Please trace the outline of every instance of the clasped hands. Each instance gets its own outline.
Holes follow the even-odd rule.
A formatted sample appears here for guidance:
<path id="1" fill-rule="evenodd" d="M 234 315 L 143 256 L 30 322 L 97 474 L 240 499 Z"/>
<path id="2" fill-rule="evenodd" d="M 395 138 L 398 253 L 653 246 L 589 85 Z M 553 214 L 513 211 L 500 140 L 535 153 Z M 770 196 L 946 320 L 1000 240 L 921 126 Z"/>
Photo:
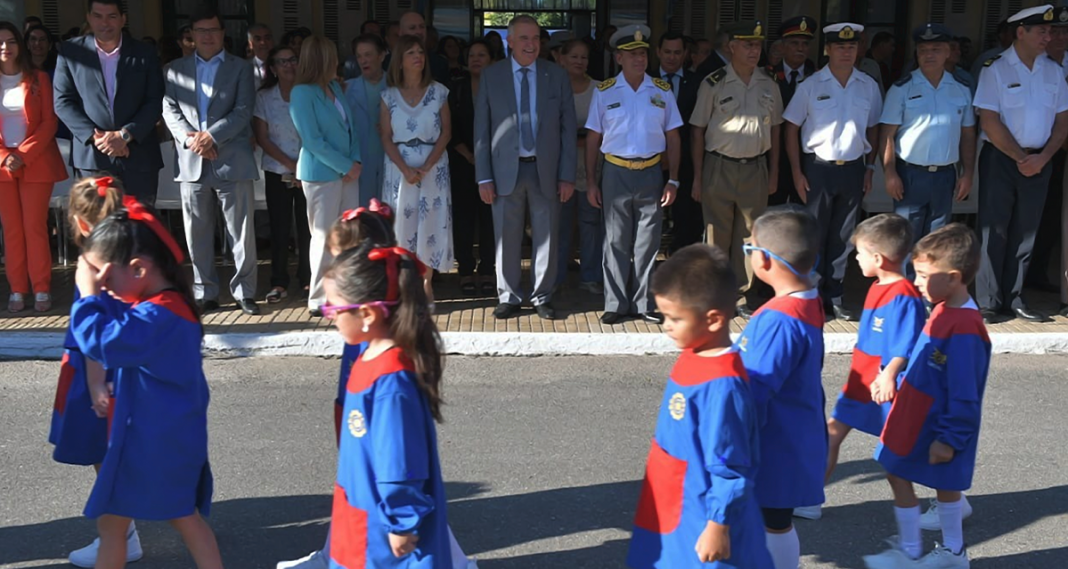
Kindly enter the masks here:
<path id="1" fill-rule="evenodd" d="M 129 156 L 129 150 L 127 142 L 122 137 L 121 131 L 103 131 L 99 129 L 94 129 L 93 142 L 94 146 L 102 153 L 110 157 L 125 157 Z"/>
<path id="2" fill-rule="evenodd" d="M 185 146 L 206 160 L 213 161 L 218 157 L 218 153 L 214 139 L 208 131 L 195 131 L 186 134 Z"/>

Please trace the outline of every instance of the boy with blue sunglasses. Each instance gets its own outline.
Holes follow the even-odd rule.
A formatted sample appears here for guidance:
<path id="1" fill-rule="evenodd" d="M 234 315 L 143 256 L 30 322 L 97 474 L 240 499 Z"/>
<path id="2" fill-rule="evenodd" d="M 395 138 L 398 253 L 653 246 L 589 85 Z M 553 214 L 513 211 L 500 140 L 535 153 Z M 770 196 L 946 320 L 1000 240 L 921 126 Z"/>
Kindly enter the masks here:
<path id="1" fill-rule="evenodd" d="M 823 388 L 821 382 L 824 348 L 823 335 L 824 311 L 812 272 L 818 253 L 818 230 L 815 219 L 804 210 L 774 208 L 756 220 L 753 229 L 752 243 L 744 247 L 755 275 L 774 289 L 776 295 L 753 315 L 736 344 L 749 377 L 759 425 L 761 467 L 756 475 L 755 494 L 763 513 L 767 545 L 776 569 L 798 569 L 800 554 L 799 538 L 792 524 L 793 508 L 819 505 L 824 501 L 823 482 L 828 450 Z"/>

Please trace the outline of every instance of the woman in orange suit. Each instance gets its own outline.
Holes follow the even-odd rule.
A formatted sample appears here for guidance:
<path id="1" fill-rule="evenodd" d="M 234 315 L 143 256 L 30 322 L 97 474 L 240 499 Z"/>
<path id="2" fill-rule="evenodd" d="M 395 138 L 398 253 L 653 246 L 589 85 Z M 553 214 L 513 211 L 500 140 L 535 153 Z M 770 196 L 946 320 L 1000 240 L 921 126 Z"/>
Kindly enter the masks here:
<path id="1" fill-rule="evenodd" d="M 18 27 L 9 22 L 0 21 L 0 223 L 3 227 L 7 279 L 11 290 L 8 305 L 9 312 L 16 313 L 25 309 L 27 296 L 33 291 L 36 311 L 45 312 L 51 308 L 51 255 L 47 223 L 49 203 L 54 183 L 68 177 L 55 137 L 58 121 L 53 106 L 53 92 L 47 73 L 35 69 Z"/>

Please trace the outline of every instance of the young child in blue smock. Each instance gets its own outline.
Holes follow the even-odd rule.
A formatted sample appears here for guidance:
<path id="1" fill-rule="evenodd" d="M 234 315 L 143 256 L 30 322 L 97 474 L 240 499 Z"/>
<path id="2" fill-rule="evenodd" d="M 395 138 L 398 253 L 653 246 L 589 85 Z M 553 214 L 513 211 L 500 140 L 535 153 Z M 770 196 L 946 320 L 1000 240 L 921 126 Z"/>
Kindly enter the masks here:
<path id="1" fill-rule="evenodd" d="M 767 551 L 761 513 L 754 494 L 755 475 L 759 465 L 758 422 L 747 375 L 736 348 L 731 345 L 730 327 L 737 288 L 729 261 L 721 249 L 695 244 L 673 254 L 654 274 L 652 288 L 658 308 L 665 318 L 664 329 L 682 351 L 667 382 L 650 451 L 627 562 L 634 569 L 736 568 L 741 569 L 772 569 L 772 561 Z"/>
<path id="2" fill-rule="evenodd" d="M 869 569 L 886 569 L 902 567 L 964 569 L 970 565 L 964 540 L 962 492 L 971 486 L 975 466 L 983 400 L 991 354 L 990 341 L 979 309 L 967 290 L 980 267 L 980 244 L 973 230 L 955 222 L 937 230 L 920 240 L 912 251 L 918 289 L 934 307 L 912 352 L 906 372 L 899 380 L 894 400 L 874 456 L 886 470 L 892 491 L 899 538 L 890 550 L 864 558 Z M 943 543 L 921 559 L 922 547 L 919 502 L 913 486 L 917 483 L 936 490 Z"/>
<path id="3" fill-rule="evenodd" d="M 169 521 L 180 533 L 198 569 L 218 569 L 223 566 L 213 532 L 201 516 L 209 513 L 212 491 L 212 476 L 208 458 L 207 415 L 209 392 L 202 368 L 201 345 L 203 333 L 191 288 L 181 268 L 182 250 L 154 215 L 128 196 L 122 209 L 97 225 L 84 243 L 75 280 L 82 297 L 72 306 L 70 328 L 80 352 L 114 374 L 113 401 L 108 414 L 109 439 L 107 451 L 85 510 L 86 516 L 97 519 L 100 542 L 95 568 L 120 569 L 126 565 L 128 532 L 132 519 Z"/>
<path id="4" fill-rule="evenodd" d="M 827 439 L 824 393 L 821 380 L 824 352 L 823 334 L 824 310 L 811 272 L 816 264 L 819 229 L 814 218 L 804 210 L 787 208 L 770 210 L 754 222 L 751 244 L 744 245 L 754 275 L 775 289 L 775 296 L 754 313 L 736 343 L 749 378 L 760 423 L 760 449 L 761 465 L 756 477 L 756 496 L 764 517 L 767 545 L 776 569 L 798 569 L 800 557 L 800 541 L 792 523 L 793 508 L 818 505 L 824 502 L 823 484 L 827 460 Z"/>

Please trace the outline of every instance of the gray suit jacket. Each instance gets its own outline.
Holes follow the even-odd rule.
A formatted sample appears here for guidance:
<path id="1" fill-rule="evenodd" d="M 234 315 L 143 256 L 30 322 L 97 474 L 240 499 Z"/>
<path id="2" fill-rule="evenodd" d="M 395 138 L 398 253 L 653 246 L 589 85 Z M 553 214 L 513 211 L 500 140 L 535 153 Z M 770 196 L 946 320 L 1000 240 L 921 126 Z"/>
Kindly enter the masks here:
<path id="1" fill-rule="evenodd" d="M 258 170 L 253 153 L 250 122 L 255 104 L 255 83 L 253 69 L 249 62 L 226 53 L 215 77 L 213 95 L 208 108 L 207 129 L 216 142 L 218 157 L 210 165 L 219 179 L 227 181 L 245 181 L 258 179 Z M 197 85 L 196 54 L 172 62 L 166 72 L 163 111 L 163 117 L 175 140 L 176 182 L 197 182 L 202 176 L 203 159 L 184 145 L 187 133 L 199 131 L 200 120 L 196 93 Z"/>
<path id="2" fill-rule="evenodd" d="M 512 66 L 512 59 L 508 58 L 485 69 L 481 75 L 479 92 L 475 105 L 474 146 L 476 177 L 478 181 L 494 180 L 497 195 L 506 196 L 511 194 L 516 184 L 519 162 L 520 135 L 519 128 L 520 122 Z M 558 181 L 574 182 L 576 174 L 576 147 L 577 135 L 574 99 L 570 81 L 565 71 L 555 64 L 540 59 L 535 63 L 537 76 L 535 101 L 537 117 L 535 154 L 541 190 L 547 195 L 556 195 Z"/>

